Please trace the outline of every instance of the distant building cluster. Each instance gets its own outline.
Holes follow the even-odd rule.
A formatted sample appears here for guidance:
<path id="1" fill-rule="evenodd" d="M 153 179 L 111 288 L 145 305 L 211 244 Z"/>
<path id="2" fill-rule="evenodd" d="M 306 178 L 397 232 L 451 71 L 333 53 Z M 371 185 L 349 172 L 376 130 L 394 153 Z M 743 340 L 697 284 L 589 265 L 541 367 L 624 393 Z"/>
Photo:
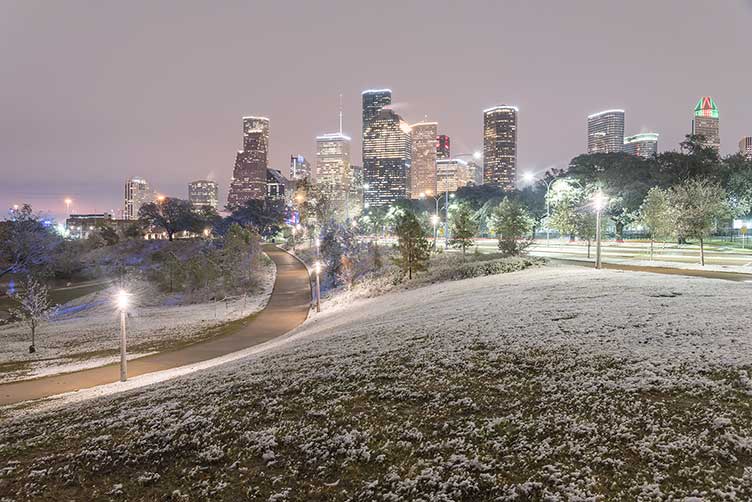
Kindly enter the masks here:
<path id="1" fill-rule="evenodd" d="M 242 149 L 237 151 L 226 206 L 229 210 L 252 200 L 270 200 L 290 202 L 297 182 L 314 183 L 347 217 L 351 208 L 389 206 L 402 199 L 416 199 L 456 191 L 465 186 L 488 185 L 507 191 L 517 188 L 519 108 L 506 103 L 482 110 L 482 151 L 471 153 L 453 153 L 449 135 L 442 133 L 439 122 L 425 120 L 410 125 L 392 106 L 392 91 L 388 89 L 370 89 L 362 92 L 361 165 L 354 163 L 351 137 L 343 132 L 341 108 L 338 132 L 323 133 L 315 137 L 315 158 L 312 163 L 302 154 L 290 154 L 289 177 L 270 166 L 270 118 L 250 115 L 242 118 Z M 592 154 L 621 152 L 645 158 L 657 156 L 659 133 L 643 132 L 625 136 L 625 109 L 607 109 L 587 116 L 587 152 Z M 700 137 L 705 146 L 720 150 L 719 108 L 710 96 L 699 98 L 694 109 L 691 133 Z M 133 177 L 126 181 L 123 220 L 135 220 L 143 204 L 158 200 L 145 178 Z M 210 180 L 195 180 L 188 184 L 188 199 L 195 208 L 220 208 L 218 184 Z M 752 137 L 743 137 L 739 142 L 739 153 L 752 157 Z M 105 219 L 107 215 L 81 215 L 82 223 L 75 226 L 85 230 L 87 217 Z"/>

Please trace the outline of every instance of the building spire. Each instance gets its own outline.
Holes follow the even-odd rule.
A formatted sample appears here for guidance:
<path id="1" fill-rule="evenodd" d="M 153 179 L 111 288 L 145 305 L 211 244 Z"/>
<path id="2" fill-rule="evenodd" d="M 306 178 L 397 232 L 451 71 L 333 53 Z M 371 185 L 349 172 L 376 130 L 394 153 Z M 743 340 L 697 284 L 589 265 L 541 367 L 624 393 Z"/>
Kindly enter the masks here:
<path id="1" fill-rule="evenodd" d="M 342 95 L 340 92 L 339 97 L 339 133 L 342 134 L 343 132 L 343 114 L 342 99 Z"/>

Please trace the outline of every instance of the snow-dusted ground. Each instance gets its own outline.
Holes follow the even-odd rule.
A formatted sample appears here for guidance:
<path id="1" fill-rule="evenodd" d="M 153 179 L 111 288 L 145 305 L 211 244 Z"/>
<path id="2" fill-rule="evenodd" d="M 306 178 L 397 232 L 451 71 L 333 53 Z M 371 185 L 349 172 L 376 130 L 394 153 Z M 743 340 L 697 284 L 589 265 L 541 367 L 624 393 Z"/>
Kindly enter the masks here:
<path id="1" fill-rule="evenodd" d="M 119 314 L 112 300 L 118 287 L 112 287 L 65 304 L 54 318 L 39 329 L 36 339 L 36 353 L 28 354 L 29 338 L 28 328 L 19 324 L 0 326 L 0 383 L 99 366 L 119 360 Z M 262 309 L 270 297 L 275 277 L 275 265 L 268 259 L 261 270 L 259 289 L 250 294 L 225 301 L 182 305 L 175 305 L 173 297 L 158 292 L 156 288 L 144 282 L 133 283 L 129 288 L 133 305 L 127 319 L 129 358 L 141 357 L 181 343 L 193 341 L 207 335 L 207 330 L 227 322 L 249 315 Z"/>
<path id="2" fill-rule="evenodd" d="M 565 267 L 544 268 L 448 283 L 332 306 L 297 329 L 284 347 L 144 389 L 7 420 L 0 427 L 0 494 L 16 497 L 93 498 L 199 500 L 663 500 L 752 500 L 752 338 L 746 317 L 752 285 L 697 278 Z"/>

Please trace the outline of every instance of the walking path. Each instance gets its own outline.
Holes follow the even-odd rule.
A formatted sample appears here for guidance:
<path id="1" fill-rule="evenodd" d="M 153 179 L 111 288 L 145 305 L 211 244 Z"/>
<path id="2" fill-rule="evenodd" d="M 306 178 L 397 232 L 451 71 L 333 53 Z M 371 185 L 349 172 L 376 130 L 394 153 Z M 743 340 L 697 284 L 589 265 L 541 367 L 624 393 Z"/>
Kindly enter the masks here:
<path id="1" fill-rule="evenodd" d="M 246 324 L 233 333 L 171 351 L 165 352 L 128 361 L 128 376 L 132 377 L 197 363 L 225 355 L 263 343 L 286 333 L 304 322 L 310 309 L 311 293 L 308 273 L 305 267 L 299 260 L 273 245 L 264 245 L 264 251 L 276 263 L 277 271 L 273 292 L 267 306 Z M 80 371 L 0 385 L 0 405 L 7 405 L 116 382 L 119 380 L 119 363 Z"/>
<path id="2" fill-rule="evenodd" d="M 752 274 L 732 271 L 704 270 L 700 269 L 678 268 L 656 265 L 656 266 L 632 264 L 624 263 L 602 262 L 602 268 L 607 269 L 655 273 L 669 275 L 677 275 L 708 278 L 725 280 L 737 282 L 752 282 Z M 550 262 L 594 268 L 594 260 L 577 259 L 557 258 L 547 258 Z"/>

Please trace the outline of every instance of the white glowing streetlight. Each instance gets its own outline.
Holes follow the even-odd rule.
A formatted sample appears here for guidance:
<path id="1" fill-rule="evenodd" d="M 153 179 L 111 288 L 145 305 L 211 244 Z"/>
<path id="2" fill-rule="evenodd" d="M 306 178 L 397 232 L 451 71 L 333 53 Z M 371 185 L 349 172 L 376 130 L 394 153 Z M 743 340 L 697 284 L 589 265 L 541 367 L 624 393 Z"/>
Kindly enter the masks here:
<path id="1" fill-rule="evenodd" d="M 437 238 L 437 226 L 440 220 L 438 214 L 435 214 L 431 216 L 431 220 L 433 227 L 433 246 L 434 250 L 436 248 Z"/>
<path id="2" fill-rule="evenodd" d="M 129 296 L 131 295 L 121 288 L 116 295 L 115 300 L 116 305 L 120 312 L 120 325 L 121 329 L 120 344 L 120 381 L 124 383 L 127 379 L 127 369 L 126 346 L 126 312 L 129 305 Z"/>
<path id="3" fill-rule="evenodd" d="M 482 157 L 482 153 L 479 151 L 475 151 L 473 154 L 473 158 L 476 160 L 480 160 Z"/>
<path id="4" fill-rule="evenodd" d="M 70 217 L 70 207 L 72 203 L 72 199 L 68 198 L 67 197 L 64 201 L 64 202 L 66 206 L 66 212 L 68 217 Z"/>
<path id="5" fill-rule="evenodd" d="M 596 254 L 595 269 L 602 269 L 601 262 L 601 221 L 602 219 L 601 214 L 606 204 L 606 199 L 601 190 L 597 190 L 593 197 L 593 204 L 596 211 Z"/>

